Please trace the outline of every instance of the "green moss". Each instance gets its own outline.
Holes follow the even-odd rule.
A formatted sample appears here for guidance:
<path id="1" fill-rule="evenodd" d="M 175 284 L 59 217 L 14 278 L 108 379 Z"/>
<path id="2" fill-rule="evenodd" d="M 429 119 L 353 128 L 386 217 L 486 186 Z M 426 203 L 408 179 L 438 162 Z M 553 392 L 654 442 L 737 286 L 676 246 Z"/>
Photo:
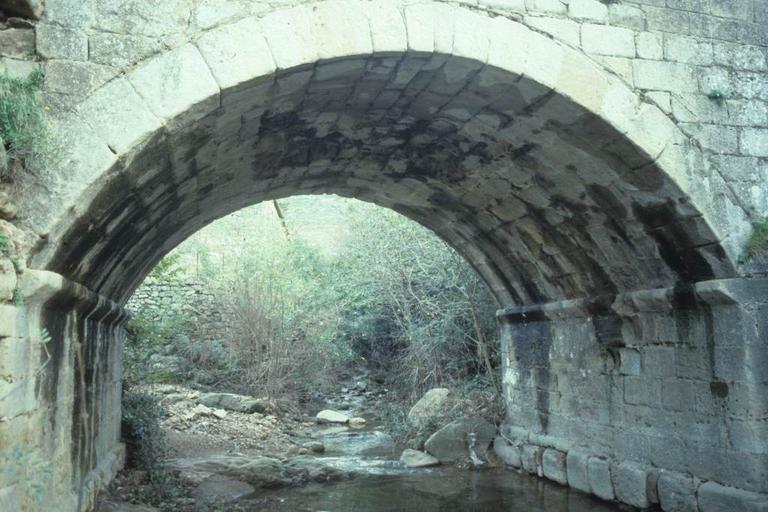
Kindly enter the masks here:
<path id="1" fill-rule="evenodd" d="M 744 260 L 763 259 L 768 259 L 768 218 L 761 221 L 753 223 L 753 231 L 744 253 Z"/>
<path id="2" fill-rule="evenodd" d="M 14 305 L 19 306 L 23 305 L 24 301 L 24 297 L 20 287 L 17 286 L 13 291 L 12 302 Z"/>
<path id="3" fill-rule="evenodd" d="M 40 101 L 38 94 L 43 82 L 44 75 L 36 70 L 24 79 L 13 78 L 6 75 L 0 75 L 0 140 L 4 149 L 0 153 L 0 178 L 8 179 L 13 178 L 14 161 L 22 162 L 28 167 L 34 168 L 40 166 L 49 154 L 49 146 L 43 106 Z"/>
<path id="4" fill-rule="evenodd" d="M 0 255 L 7 255 L 9 251 L 10 247 L 10 241 L 6 235 L 2 234 L 0 234 Z"/>

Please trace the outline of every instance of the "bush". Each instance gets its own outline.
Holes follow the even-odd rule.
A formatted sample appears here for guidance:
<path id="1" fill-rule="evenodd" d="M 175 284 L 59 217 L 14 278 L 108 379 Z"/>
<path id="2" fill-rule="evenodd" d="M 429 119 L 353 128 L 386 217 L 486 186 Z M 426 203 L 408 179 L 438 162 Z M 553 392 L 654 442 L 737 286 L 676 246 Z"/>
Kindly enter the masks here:
<path id="1" fill-rule="evenodd" d="M 753 227 L 751 236 L 745 251 L 744 259 L 748 261 L 758 259 L 768 259 L 768 218 L 761 221 L 753 223 Z"/>
<path id="2" fill-rule="evenodd" d="M 44 111 L 37 94 L 44 80 L 42 72 L 36 71 L 31 74 L 25 79 L 12 78 L 6 75 L 0 75 L 0 140 L 3 146 L 0 156 L 0 177 L 6 179 L 12 178 L 15 164 L 23 162 L 31 166 L 39 165 L 48 155 L 48 138 L 44 115 Z"/>
<path id="3" fill-rule="evenodd" d="M 155 469 L 167 451 L 165 439 L 160 423 L 163 417 L 163 411 L 156 398 L 147 393 L 128 389 L 124 391 L 122 402 L 122 436 L 127 448 L 128 458 L 127 464 L 131 467 L 150 471 Z"/>

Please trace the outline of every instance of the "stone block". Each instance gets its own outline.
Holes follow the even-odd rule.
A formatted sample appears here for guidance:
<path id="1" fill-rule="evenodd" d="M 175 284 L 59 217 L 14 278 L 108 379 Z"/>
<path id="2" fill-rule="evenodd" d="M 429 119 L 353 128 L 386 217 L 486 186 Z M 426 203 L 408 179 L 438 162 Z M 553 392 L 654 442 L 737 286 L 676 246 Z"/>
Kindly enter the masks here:
<path id="1" fill-rule="evenodd" d="M 98 90 L 85 101 L 78 106 L 78 111 L 82 118 L 87 120 L 102 139 L 116 154 L 123 154 L 135 144 L 149 136 L 155 131 L 161 127 L 161 122 L 149 109 L 127 80 L 120 78 L 111 82 Z"/>
<path id="2" fill-rule="evenodd" d="M 610 464 L 607 460 L 596 457 L 591 457 L 588 462 L 588 472 L 589 486 L 592 493 L 601 498 L 607 500 L 613 500 L 615 496 L 611 477 Z"/>
<path id="3" fill-rule="evenodd" d="M 261 31 L 260 24 L 256 18 L 247 18 L 208 32 L 198 40 L 198 47 L 209 66 L 220 87 L 225 89 L 245 84 L 254 79 L 271 75 L 277 69 L 269 47 Z"/>
<path id="4" fill-rule="evenodd" d="M 7 487 L 0 488 L 0 505 L 2 505 L 4 510 L 13 511 L 22 510 L 21 499 L 22 494 L 19 489 L 18 485 L 15 484 Z"/>
<path id="5" fill-rule="evenodd" d="M 164 48 L 162 41 L 157 38 L 130 34 L 119 34 L 108 32 L 97 32 L 89 35 L 89 60 L 96 63 L 120 68 L 133 65 L 163 50 Z"/>
<path id="6" fill-rule="evenodd" d="M 0 55 L 13 58 L 25 59 L 34 56 L 35 52 L 35 30 L 28 28 L 7 28 L 0 31 Z"/>
<path id="7" fill-rule="evenodd" d="M 702 484 L 698 489 L 698 506 L 700 512 L 764 512 L 768 511 L 768 494 L 761 494 L 738 489 L 721 485 L 715 482 L 710 481 Z"/>
<path id="8" fill-rule="evenodd" d="M 10 259 L 0 257 L 0 301 L 12 301 L 17 285 L 17 277 L 15 268 Z"/>
<path id="9" fill-rule="evenodd" d="M 696 493 L 696 484 L 691 476 L 678 473 L 664 471 L 659 475 L 658 486 L 658 492 L 659 502 L 663 511 L 682 512 L 698 512 Z"/>
<path id="10" fill-rule="evenodd" d="M 541 463 L 542 459 L 543 448 L 539 446 L 527 444 L 521 446 L 521 464 L 523 469 L 529 473 L 533 474 L 542 475 Z"/>
<path id="11" fill-rule="evenodd" d="M 686 123 L 681 125 L 681 128 L 688 134 L 697 140 L 704 149 L 719 153 L 737 153 L 739 149 L 739 133 L 737 128 L 715 124 Z"/>
<path id="12" fill-rule="evenodd" d="M 532 16 L 524 18 L 527 25 L 543 31 L 564 42 L 573 46 L 578 47 L 580 43 L 580 31 L 579 24 L 571 20 L 537 16 Z"/>
<path id="13" fill-rule="evenodd" d="M 660 34 L 648 32 L 638 33 L 636 37 L 636 48 L 638 57 L 644 59 L 661 60 L 663 57 L 663 40 Z"/>
<path id="14" fill-rule="evenodd" d="M 761 157 L 768 157 L 768 129 L 762 128 L 746 128 L 741 130 L 740 145 L 740 152 L 745 155 Z"/>
<path id="15" fill-rule="evenodd" d="M 504 438 L 500 436 L 497 436 L 494 441 L 493 449 L 498 458 L 506 465 L 518 468 L 522 465 L 520 448 L 517 445 L 511 444 Z"/>
<path id="16" fill-rule="evenodd" d="M 634 32 L 628 29 L 603 25 L 584 24 L 581 31 L 582 39 L 582 46 L 585 51 L 589 53 L 601 55 L 624 57 L 635 57 L 635 47 Z"/>
<path id="17" fill-rule="evenodd" d="M 570 0 L 568 7 L 568 12 L 569 16 L 575 18 L 602 21 L 606 19 L 608 12 L 608 7 L 603 3 L 596 0 Z"/>
<path id="18" fill-rule="evenodd" d="M 701 65 L 707 65 L 712 63 L 713 59 L 713 50 L 712 43 L 707 41 L 691 37 L 679 35 L 667 34 L 665 37 L 665 42 L 664 51 L 666 60 Z"/>
<path id="19" fill-rule="evenodd" d="M 683 63 L 648 60 L 638 60 L 633 61 L 635 85 L 642 89 L 649 89 L 667 91 L 675 93 L 688 92 L 698 92 L 698 85 L 696 71 L 692 66 Z"/>
<path id="20" fill-rule="evenodd" d="M 626 375 L 639 376 L 642 370 L 642 356 L 638 350 L 626 348 L 618 348 L 617 350 L 619 357 L 619 374 Z"/>
<path id="21" fill-rule="evenodd" d="M 559 0 L 525 0 L 526 9 L 533 11 L 565 14 L 566 10 L 566 6 L 565 3 Z"/>
<path id="22" fill-rule="evenodd" d="M 661 382 L 657 379 L 643 376 L 643 377 L 627 376 L 623 378 L 624 383 L 624 403 L 632 405 L 659 406 L 661 402 Z"/>
<path id="23" fill-rule="evenodd" d="M 611 471 L 611 475 L 616 499 L 624 503 L 640 508 L 646 508 L 650 505 L 647 487 L 648 472 L 641 466 L 632 462 L 621 462 L 612 464 Z"/>
<path id="24" fill-rule="evenodd" d="M 36 28 L 36 47 L 38 54 L 47 59 L 62 59 L 78 61 L 87 61 L 89 57 L 88 37 L 83 32 L 55 25 L 43 24 L 38 24 Z"/>
<path id="25" fill-rule="evenodd" d="M 544 450 L 542 457 L 542 473 L 547 478 L 563 485 L 567 485 L 566 454 L 558 450 L 549 448 L 549 449 Z"/>
<path id="26" fill-rule="evenodd" d="M 567 478 L 569 486 L 586 493 L 592 492 L 589 482 L 588 469 L 588 464 L 590 457 L 586 452 L 582 452 L 578 450 L 569 450 L 566 457 Z"/>
<path id="27" fill-rule="evenodd" d="M 88 62 L 65 60 L 50 60 L 45 63 L 46 86 L 49 91 L 79 97 L 84 97 L 110 80 L 118 73 L 116 69 Z"/>
<path id="28" fill-rule="evenodd" d="M 300 9 L 288 9 L 270 13 L 262 19 L 262 30 L 272 50 L 274 60 L 279 68 L 284 69 L 312 63 L 318 59 L 315 43 L 312 38 L 311 21 Z"/>
<path id="29" fill-rule="evenodd" d="M 128 74 L 127 78 L 155 115 L 166 120 L 175 119 L 174 124 L 181 124 L 201 118 L 219 105 L 219 86 L 211 73 L 207 64 L 195 46 L 188 44 L 141 63 L 138 68 Z"/>
<path id="30" fill-rule="evenodd" d="M 668 379 L 663 381 L 661 398 L 663 407 L 668 410 L 677 411 L 693 411 L 695 408 L 695 391 L 694 386 L 701 385 L 693 381 L 685 380 L 679 379 Z"/>

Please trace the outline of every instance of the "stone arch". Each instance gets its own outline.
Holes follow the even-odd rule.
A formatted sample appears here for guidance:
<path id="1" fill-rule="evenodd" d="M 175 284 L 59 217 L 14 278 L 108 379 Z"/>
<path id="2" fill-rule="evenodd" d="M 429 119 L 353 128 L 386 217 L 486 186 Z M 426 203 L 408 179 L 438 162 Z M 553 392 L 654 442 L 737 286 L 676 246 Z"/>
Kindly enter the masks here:
<path id="1" fill-rule="evenodd" d="M 673 121 L 581 53 L 513 21 L 442 3 L 403 4 L 330 1 L 270 13 L 262 18 L 248 18 L 209 31 L 196 40 L 146 61 L 100 88 L 58 123 L 62 130 L 91 135 L 72 140 L 67 183 L 29 215 L 39 231 L 50 232 L 49 243 L 34 256 L 32 266 L 55 271 L 121 303 L 163 254 L 205 223 L 253 202 L 294 193 L 337 192 L 394 208 L 433 229 L 466 256 L 490 284 L 501 303 L 518 304 L 624 292 L 733 275 L 733 259 L 687 192 L 691 150 Z"/>

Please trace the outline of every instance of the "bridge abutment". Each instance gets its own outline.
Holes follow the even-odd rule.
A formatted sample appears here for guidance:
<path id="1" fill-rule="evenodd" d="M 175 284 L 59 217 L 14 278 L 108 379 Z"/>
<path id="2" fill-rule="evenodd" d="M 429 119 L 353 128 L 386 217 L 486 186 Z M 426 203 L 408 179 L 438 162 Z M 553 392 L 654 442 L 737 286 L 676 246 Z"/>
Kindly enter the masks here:
<path id="1" fill-rule="evenodd" d="M 19 277 L 19 288 L 25 302 L 17 305 L 0 305 L 0 450 L 4 464 L 0 476 L 0 502 L 5 510 L 45 510 L 78 511 L 91 509 L 97 492 L 111 480 L 122 466 L 126 451 L 120 441 L 123 322 L 129 317 L 122 307 L 53 272 L 26 270 Z"/>
<path id="2" fill-rule="evenodd" d="M 663 510 L 764 510 L 768 503 L 768 448 L 765 442 L 765 419 L 768 414 L 768 364 L 765 347 L 768 336 L 768 280 L 739 278 L 702 282 L 691 285 L 502 310 L 498 314 L 503 333 L 504 395 L 508 415 L 499 442 L 505 442 L 503 453 L 507 463 L 602 497 L 642 507 L 659 502 Z"/>

